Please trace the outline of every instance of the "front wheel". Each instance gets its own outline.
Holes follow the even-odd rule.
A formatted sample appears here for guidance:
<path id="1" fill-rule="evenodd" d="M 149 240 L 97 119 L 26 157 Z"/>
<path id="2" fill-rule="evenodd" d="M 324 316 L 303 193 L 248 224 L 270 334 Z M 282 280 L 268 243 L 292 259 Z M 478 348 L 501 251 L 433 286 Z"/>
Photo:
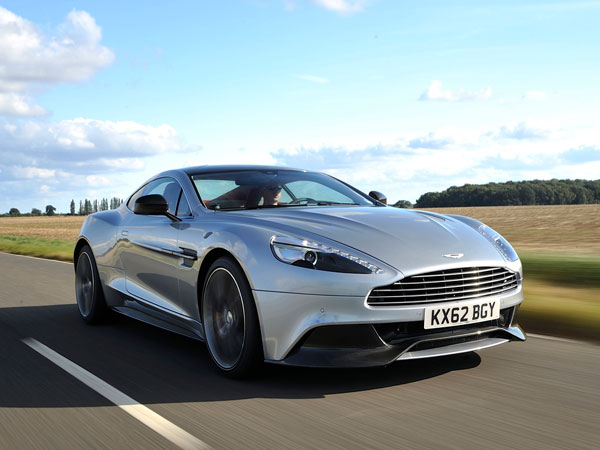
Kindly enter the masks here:
<path id="1" fill-rule="evenodd" d="M 94 257 L 90 247 L 86 245 L 81 250 L 78 255 L 76 265 L 76 275 L 75 286 L 77 303 L 80 314 L 84 321 L 91 323 L 97 323 L 105 319 L 108 313 L 108 309 L 106 305 Z"/>
<path id="2" fill-rule="evenodd" d="M 216 260 L 209 269 L 203 290 L 202 301 L 202 313 L 203 323 L 208 349 L 212 359 L 220 371 L 227 376 L 238 378 L 250 375 L 258 369 L 264 358 L 258 318 L 251 291 L 245 275 L 235 261 L 229 257 L 223 257 Z"/>

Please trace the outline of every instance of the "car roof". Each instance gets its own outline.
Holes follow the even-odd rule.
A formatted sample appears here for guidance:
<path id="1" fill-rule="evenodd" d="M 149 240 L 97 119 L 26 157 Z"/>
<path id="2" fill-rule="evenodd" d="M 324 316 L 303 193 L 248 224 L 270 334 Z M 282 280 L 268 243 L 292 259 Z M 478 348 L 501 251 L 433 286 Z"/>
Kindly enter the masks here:
<path id="1" fill-rule="evenodd" d="M 307 170 L 279 166 L 259 165 L 202 165 L 200 166 L 196 166 L 179 169 L 189 175 L 204 173 L 216 173 L 220 172 L 243 171 L 250 171 L 281 170 L 285 170 L 307 172 Z"/>

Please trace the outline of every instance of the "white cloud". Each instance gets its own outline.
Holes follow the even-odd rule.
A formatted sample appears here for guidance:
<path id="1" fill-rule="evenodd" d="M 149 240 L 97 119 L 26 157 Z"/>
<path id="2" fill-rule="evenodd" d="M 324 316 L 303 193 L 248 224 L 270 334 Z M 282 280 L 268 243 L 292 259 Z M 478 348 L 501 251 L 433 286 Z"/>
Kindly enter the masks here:
<path id="1" fill-rule="evenodd" d="M 546 92 L 538 90 L 532 90 L 524 93 L 522 98 L 525 100 L 542 100 L 546 99 L 548 96 Z"/>
<path id="2" fill-rule="evenodd" d="M 465 91 L 464 89 L 452 90 L 443 90 L 441 81 L 433 80 L 426 91 L 422 93 L 418 100 L 423 101 L 438 101 L 457 102 L 477 100 L 483 100 L 491 98 L 492 93 L 490 86 L 486 89 L 474 92 Z"/>
<path id="3" fill-rule="evenodd" d="M 14 167 L 13 172 L 14 176 L 19 178 L 34 179 L 49 179 L 54 177 L 56 173 L 56 170 L 40 168 L 36 167 Z"/>
<path id="4" fill-rule="evenodd" d="M 90 162 L 95 158 L 103 158 L 118 157 L 109 164 L 113 167 L 122 166 L 124 162 L 132 161 L 124 158 L 140 157 L 170 152 L 182 151 L 188 149 L 179 138 L 175 130 L 170 125 L 151 126 L 129 121 L 104 121 L 92 119 L 78 118 L 56 122 L 28 122 L 15 126 L 0 128 L 0 154 L 19 152 L 32 156 L 70 162 Z"/>
<path id="5" fill-rule="evenodd" d="M 9 124 L 0 122 L 0 213 L 14 206 L 26 209 L 52 203 L 61 211 L 68 211 L 68 203 L 62 204 L 58 202 L 69 199 L 124 197 L 149 176 L 156 172 L 181 164 L 176 162 L 201 148 L 185 144 L 172 127 L 168 125 L 151 126 L 128 121 L 104 121 L 80 118 L 55 122 L 43 120 L 23 122 L 19 121 Z M 164 159 L 162 164 L 149 170 L 146 163 L 151 163 L 155 158 Z"/>
<path id="6" fill-rule="evenodd" d="M 109 159 L 103 158 L 100 161 L 102 165 L 112 169 L 123 170 L 140 170 L 145 167 L 144 162 L 139 158 L 113 158 Z"/>
<path id="7" fill-rule="evenodd" d="M 431 132 L 424 136 L 418 137 L 410 140 L 408 146 L 411 148 L 437 149 L 441 149 L 447 147 L 455 142 L 451 136 L 445 136 L 435 132 Z"/>
<path id="8" fill-rule="evenodd" d="M 17 116 L 40 116 L 46 114 L 47 111 L 42 107 L 38 105 L 32 104 L 31 100 L 25 95 L 13 92 L 0 92 L 0 115 Z"/>
<path id="9" fill-rule="evenodd" d="M 368 2 L 368 0 L 311 0 L 316 4 L 326 9 L 346 14 L 351 13 L 362 11 L 364 7 Z"/>
<path id="10" fill-rule="evenodd" d="M 11 191 L 20 192 L 21 198 L 37 191 L 42 183 L 51 187 L 53 194 L 60 195 L 65 192 L 76 191 L 77 198 L 85 195 L 83 188 L 103 188 L 112 192 L 107 196 L 116 195 L 115 186 L 129 185 L 136 177 L 128 174 L 145 169 L 144 159 L 152 156 L 163 155 L 173 158 L 174 154 L 197 150 L 199 148 L 186 145 L 170 125 L 151 126 L 127 121 L 116 122 L 87 119 L 75 119 L 56 122 L 27 122 L 0 126 L 0 195 L 12 195 Z"/>
<path id="11" fill-rule="evenodd" d="M 41 115 L 46 112 L 41 106 L 31 103 L 30 92 L 38 86 L 46 87 L 57 83 L 85 81 L 101 68 L 113 63 L 114 55 L 110 50 L 100 44 L 102 36 L 101 28 L 97 25 L 93 17 L 86 12 L 73 10 L 68 14 L 65 22 L 59 26 L 54 35 L 46 36 L 36 25 L 0 6 L 0 114 L 14 116 L 32 116 Z"/>
<path id="12" fill-rule="evenodd" d="M 299 79 L 315 83 L 324 84 L 330 82 L 327 78 L 316 76 L 308 74 L 299 74 L 294 76 Z"/>
<path id="13" fill-rule="evenodd" d="M 86 177 L 86 179 L 88 185 L 94 187 L 99 187 L 108 186 L 112 183 L 111 182 L 108 177 L 97 175 L 90 175 Z"/>
<path id="14" fill-rule="evenodd" d="M 545 128 L 524 122 L 520 122 L 520 123 L 501 126 L 499 130 L 495 135 L 498 139 L 532 140 L 547 139 L 550 134 L 550 130 Z"/>

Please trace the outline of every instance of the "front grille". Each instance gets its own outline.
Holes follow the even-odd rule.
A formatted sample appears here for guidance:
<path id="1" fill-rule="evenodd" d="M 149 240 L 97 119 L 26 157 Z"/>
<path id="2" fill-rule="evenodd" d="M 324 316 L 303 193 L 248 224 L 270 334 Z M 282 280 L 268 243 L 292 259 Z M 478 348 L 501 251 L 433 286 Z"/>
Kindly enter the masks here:
<path id="1" fill-rule="evenodd" d="M 518 278 L 517 274 L 501 267 L 467 267 L 433 272 L 410 276 L 390 285 L 373 289 L 367 300 L 368 305 L 377 306 L 410 305 L 460 300 L 465 299 L 478 298 L 505 293 L 518 287 Z"/>

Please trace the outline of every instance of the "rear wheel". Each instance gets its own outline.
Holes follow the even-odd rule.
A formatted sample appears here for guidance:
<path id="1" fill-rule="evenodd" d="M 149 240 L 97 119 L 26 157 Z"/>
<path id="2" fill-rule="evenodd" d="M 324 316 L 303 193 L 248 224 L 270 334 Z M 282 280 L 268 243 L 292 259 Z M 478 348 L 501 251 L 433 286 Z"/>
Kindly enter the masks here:
<path id="1" fill-rule="evenodd" d="M 97 323 L 106 317 L 108 311 L 102 290 L 101 284 L 93 254 L 90 247 L 86 245 L 81 250 L 78 255 L 76 265 L 76 277 L 75 286 L 78 309 L 83 320 L 89 323 Z"/>
<path id="2" fill-rule="evenodd" d="M 238 378 L 250 375 L 260 366 L 264 359 L 259 323 L 253 298 L 248 282 L 242 271 L 234 260 L 229 257 L 221 257 L 214 262 L 209 269 L 203 290 L 202 301 L 202 316 L 208 349 L 212 359 L 220 371 L 227 376 Z"/>

